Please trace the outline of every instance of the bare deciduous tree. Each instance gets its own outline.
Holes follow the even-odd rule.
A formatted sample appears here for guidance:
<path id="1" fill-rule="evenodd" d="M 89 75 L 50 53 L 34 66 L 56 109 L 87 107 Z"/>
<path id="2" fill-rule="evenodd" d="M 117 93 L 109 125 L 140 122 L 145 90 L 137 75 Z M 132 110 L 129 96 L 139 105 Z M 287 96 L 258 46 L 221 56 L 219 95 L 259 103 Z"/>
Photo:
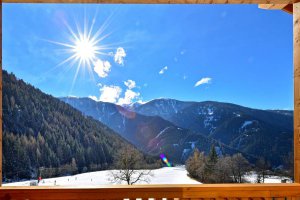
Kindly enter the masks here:
<path id="1" fill-rule="evenodd" d="M 131 185 L 135 184 L 139 182 L 144 182 L 148 183 L 150 181 L 150 177 L 153 176 L 151 172 L 151 170 L 146 170 L 142 168 L 145 167 L 144 162 L 144 158 L 142 154 L 138 151 L 130 146 L 126 146 L 126 147 L 121 148 L 114 159 L 114 163 L 116 168 L 116 170 L 112 170 L 110 173 L 109 181 L 113 183 L 117 183 L 119 184 L 123 182 L 125 182 L 129 185 Z"/>
<path id="2" fill-rule="evenodd" d="M 243 183 L 244 182 L 243 178 L 247 171 L 248 172 L 250 169 L 250 165 L 247 159 L 240 153 L 233 155 L 231 159 L 231 169 L 234 181 L 235 182 L 239 183 Z"/>
<path id="3" fill-rule="evenodd" d="M 233 179 L 231 175 L 231 170 L 230 166 L 232 166 L 231 162 L 232 162 L 231 158 L 230 156 L 227 156 L 219 158 L 215 166 L 215 173 L 214 171 L 215 181 L 217 183 L 228 183 L 233 182 Z"/>
<path id="4" fill-rule="evenodd" d="M 270 163 L 263 157 L 261 157 L 257 160 L 256 164 L 256 168 L 257 178 L 256 182 L 259 183 L 264 183 L 266 176 L 268 171 L 271 167 Z"/>

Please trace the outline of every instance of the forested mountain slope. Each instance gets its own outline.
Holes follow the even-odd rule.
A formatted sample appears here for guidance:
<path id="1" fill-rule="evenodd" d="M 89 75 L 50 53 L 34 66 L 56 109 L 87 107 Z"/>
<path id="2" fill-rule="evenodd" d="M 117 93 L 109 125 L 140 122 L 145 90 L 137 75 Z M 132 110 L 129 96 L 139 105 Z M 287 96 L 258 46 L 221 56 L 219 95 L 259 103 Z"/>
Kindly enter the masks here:
<path id="1" fill-rule="evenodd" d="M 36 177 L 38 172 L 48 176 L 104 169 L 108 168 L 112 164 L 114 155 L 119 146 L 131 145 L 112 130 L 93 118 L 84 116 L 78 111 L 69 105 L 51 96 L 46 94 L 21 80 L 17 79 L 14 75 L 3 71 L 3 174 L 4 180 L 11 179 Z M 44 170 L 39 172 L 38 169 Z"/>

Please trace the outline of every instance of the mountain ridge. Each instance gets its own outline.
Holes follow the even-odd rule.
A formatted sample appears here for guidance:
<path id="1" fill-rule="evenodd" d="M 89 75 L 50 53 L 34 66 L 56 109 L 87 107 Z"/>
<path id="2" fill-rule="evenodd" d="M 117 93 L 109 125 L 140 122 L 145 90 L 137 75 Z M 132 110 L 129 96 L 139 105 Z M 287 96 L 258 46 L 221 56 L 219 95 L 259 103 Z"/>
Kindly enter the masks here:
<path id="1" fill-rule="evenodd" d="M 135 115 L 143 115 L 147 117 L 158 117 L 169 122 L 173 125 L 174 129 L 179 128 L 186 131 L 181 134 L 190 137 L 189 140 L 183 141 L 179 135 L 175 137 L 176 133 L 167 139 L 173 138 L 173 143 L 169 142 L 169 145 L 177 145 L 176 140 L 182 143 L 181 154 L 177 153 L 175 154 L 183 156 L 186 152 L 191 152 L 193 148 L 187 146 L 187 143 L 193 144 L 192 138 L 201 138 L 198 144 L 194 145 L 201 150 L 207 151 L 209 145 L 216 143 L 220 143 L 220 149 L 227 147 L 240 152 L 251 155 L 267 157 L 268 160 L 275 165 L 280 165 L 284 159 L 280 157 L 291 152 L 293 125 L 292 111 L 278 110 L 262 110 L 250 108 L 230 103 L 226 103 L 210 101 L 198 102 L 186 102 L 173 99 L 157 99 L 137 106 L 129 111 Z M 87 115 L 91 116 L 91 112 L 93 112 L 93 107 L 89 110 L 85 110 L 84 102 L 80 107 L 74 102 L 70 104 Z M 165 133 L 170 136 L 174 130 L 166 129 L 169 126 L 163 126 L 159 131 L 152 135 L 154 139 L 161 132 Z M 272 146 L 271 138 L 276 138 L 276 143 Z M 98 120 L 97 116 L 102 116 L 101 112 L 93 115 Z M 108 120 L 105 122 L 108 126 L 112 127 Z M 204 148 L 200 144 L 208 143 Z M 79 102 L 81 98 L 72 99 Z M 105 105 L 105 102 L 98 102 L 96 103 Z M 170 152 L 176 152 L 174 147 Z M 279 156 L 275 155 L 277 150 Z M 261 151 L 256 149 L 260 147 Z M 223 152 L 227 154 L 228 150 Z M 272 150 L 265 149 L 267 147 Z"/>

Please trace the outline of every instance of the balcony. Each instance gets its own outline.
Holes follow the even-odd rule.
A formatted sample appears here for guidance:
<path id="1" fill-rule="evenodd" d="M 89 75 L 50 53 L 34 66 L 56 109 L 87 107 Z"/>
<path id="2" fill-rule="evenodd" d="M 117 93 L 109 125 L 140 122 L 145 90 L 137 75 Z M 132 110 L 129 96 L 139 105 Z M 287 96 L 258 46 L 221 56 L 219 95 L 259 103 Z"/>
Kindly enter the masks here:
<path id="1" fill-rule="evenodd" d="M 83 187 L 77 188 L 71 187 L 0 187 L 0 199 L 1 200 L 80 200 L 100 200 L 109 199 L 113 200 L 130 199 L 160 199 L 205 200 L 252 200 L 265 199 L 272 200 L 279 199 L 281 200 L 300 199 L 300 105 L 300 22 L 300 5 L 299 0 L 200 0 L 130 0 L 3 0 L 7 3 L 24 3 L 28 2 L 33 3 L 104 3 L 246 3 L 268 4 L 261 7 L 271 9 L 282 9 L 294 14 L 294 66 L 295 110 L 295 121 L 294 125 L 295 129 L 294 133 L 295 137 L 294 141 L 295 169 L 295 181 L 299 183 L 287 184 L 219 184 L 187 185 L 141 185 L 129 186 L 119 185 L 115 186 Z M 0 186 L 1 186 L 2 149 L 0 144 Z M 0 69 L 2 66 L 2 50 L 0 47 Z M 1 6 L 0 22 L 2 23 L 2 8 Z M 0 83 L 0 97 L 2 94 L 2 84 Z M 2 39 L 2 31 L 0 27 L 0 42 Z M 0 111 L 0 126 L 2 121 L 2 114 Z M 2 134 L 0 130 L 0 143 L 2 140 Z M 1 73 L 0 75 L 0 82 L 1 82 Z M 1 105 L 3 100 L 0 100 Z"/>
<path id="2" fill-rule="evenodd" d="M 215 184 L 191 185 L 141 185 L 129 186 L 119 185 L 113 186 L 81 188 L 57 187 L 1 187 L 0 192 L 0 200 L 48 200 L 53 199 L 60 200 L 94 200 L 102 199 L 100 200 L 109 199 L 113 200 L 130 199 L 159 199 L 189 200 L 187 199 L 196 200 L 216 200 L 222 199 L 227 200 L 231 199 L 242 200 L 273 199 L 271 200 L 279 199 L 281 200 L 300 199 L 300 184 L 295 183 L 293 184 Z"/>

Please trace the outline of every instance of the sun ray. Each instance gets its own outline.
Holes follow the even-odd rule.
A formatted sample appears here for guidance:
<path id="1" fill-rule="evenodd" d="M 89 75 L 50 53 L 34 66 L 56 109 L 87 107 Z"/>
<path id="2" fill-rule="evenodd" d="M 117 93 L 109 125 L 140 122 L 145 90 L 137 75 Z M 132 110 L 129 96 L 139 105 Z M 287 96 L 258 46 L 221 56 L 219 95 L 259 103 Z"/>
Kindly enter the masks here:
<path id="1" fill-rule="evenodd" d="M 106 32 L 111 23 L 114 13 L 113 11 L 98 28 L 96 28 L 97 22 L 96 20 L 98 15 L 98 7 L 93 17 L 89 20 L 87 16 L 87 12 L 84 11 L 82 20 L 77 20 L 76 14 L 73 18 L 74 22 L 70 24 L 65 18 L 62 22 L 65 27 L 66 27 L 66 31 L 69 36 L 67 41 L 59 41 L 45 40 L 51 43 L 62 47 L 57 54 L 60 55 L 67 54 L 66 58 L 54 67 L 54 69 L 63 66 L 64 69 L 68 70 L 74 70 L 74 75 L 72 78 L 70 93 L 71 94 L 75 85 L 77 79 L 80 74 L 87 72 L 90 78 L 90 80 L 95 81 L 94 73 L 94 69 L 95 63 L 99 60 L 105 60 L 101 57 L 107 57 L 111 58 L 114 54 L 115 51 L 118 46 L 116 46 L 110 43 L 108 44 L 104 44 L 103 41 L 112 35 L 112 31 Z"/>

